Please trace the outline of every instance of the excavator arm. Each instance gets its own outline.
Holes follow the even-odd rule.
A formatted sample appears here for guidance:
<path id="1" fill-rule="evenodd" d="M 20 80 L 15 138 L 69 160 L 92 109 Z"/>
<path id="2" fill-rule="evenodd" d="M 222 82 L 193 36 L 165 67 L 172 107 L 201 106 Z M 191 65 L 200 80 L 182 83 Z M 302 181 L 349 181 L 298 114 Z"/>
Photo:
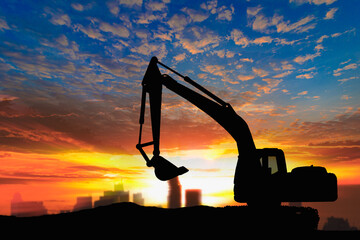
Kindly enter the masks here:
<path id="1" fill-rule="evenodd" d="M 237 144 L 238 152 L 238 159 L 234 179 L 234 199 L 238 202 L 246 202 L 251 205 L 262 205 L 266 203 L 276 206 L 283 201 L 296 202 L 327 201 L 335 201 L 337 197 L 337 179 L 335 174 L 329 173 L 322 167 L 302 167 L 294 168 L 291 173 L 287 172 L 284 154 L 281 149 L 273 148 L 256 149 L 250 130 L 247 124 L 233 109 L 230 104 L 225 102 L 209 91 L 186 76 L 184 76 L 158 61 L 157 57 L 152 57 L 142 82 L 142 98 L 141 103 L 139 140 L 136 146 L 144 158 L 148 167 L 154 167 L 156 178 L 165 181 L 187 172 L 185 167 L 177 167 L 166 159 L 160 156 L 160 135 L 162 90 L 163 86 L 190 102 L 211 117 L 231 135 Z M 142 128 L 144 123 L 145 107 L 147 95 L 149 96 L 150 110 L 153 141 L 142 143 Z M 201 94 L 176 81 L 170 76 L 160 72 L 158 65 L 163 67 L 178 75 L 186 82 L 202 92 Z M 143 148 L 153 145 L 153 156 L 150 160 Z"/>
<path id="2" fill-rule="evenodd" d="M 218 123 L 233 137 L 237 144 L 239 155 L 237 168 L 244 168 L 248 174 L 253 169 L 259 168 L 258 161 L 256 161 L 257 156 L 256 149 L 251 133 L 247 124 L 233 109 L 230 104 L 225 102 L 209 91 L 186 76 L 184 76 L 158 61 L 157 57 L 153 57 L 150 62 L 142 82 L 142 95 L 140 115 L 140 125 L 139 140 L 137 148 L 145 159 L 147 166 L 155 168 L 155 175 L 161 180 L 168 180 L 179 175 L 186 173 L 188 170 L 184 167 L 178 168 L 167 160 L 160 156 L 160 134 L 161 114 L 162 92 L 162 86 L 164 86 L 176 94 L 190 102 L 203 111 Z M 152 131 L 153 141 L 142 144 L 142 128 L 144 121 L 146 99 L 147 93 L 149 96 Z M 162 74 L 158 68 L 158 64 L 176 74 L 206 95 L 206 97 L 176 81 L 168 75 Z M 154 145 L 153 156 L 150 160 L 143 148 L 150 145 Z"/>

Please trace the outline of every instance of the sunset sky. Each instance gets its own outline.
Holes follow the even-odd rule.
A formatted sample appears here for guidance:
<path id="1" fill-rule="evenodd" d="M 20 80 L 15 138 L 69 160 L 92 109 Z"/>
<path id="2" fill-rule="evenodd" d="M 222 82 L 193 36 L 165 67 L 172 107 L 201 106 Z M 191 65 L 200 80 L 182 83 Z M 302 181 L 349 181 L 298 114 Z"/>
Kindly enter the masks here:
<path id="1" fill-rule="evenodd" d="M 257 148 L 276 147 L 284 150 L 289 171 L 294 167 L 308 165 L 321 165 L 337 175 L 339 184 L 360 184 L 360 70 L 360 3 L 355 0 L 282 0 L 192 1 L 176 0 L 40 1 L 1 0 L 0 6 L 0 214 L 10 214 L 10 201 L 15 193 L 20 192 L 24 200 L 43 201 L 51 213 L 64 209 L 72 209 L 77 196 L 92 196 L 95 201 L 104 190 L 112 190 L 115 183 L 122 181 L 129 192 L 142 192 L 148 205 L 167 205 L 167 183 L 156 180 L 152 168 L 148 168 L 136 149 L 142 79 L 151 56 L 157 56 L 160 61 L 193 79 L 233 106 L 236 112 L 248 122 Z M 236 144 L 229 134 L 205 114 L 192 105 L 168 90 L 164 90 L 161 140 L 161 154 L 179 166 L 186 166 L 191 171 L 180 177 L 183 189 L 200 188 L 203 192 L 203 203 L 209 205 L 233 204 L 233 176 L 237 158 Z M 149 124 L 144 138 L 150 140 Z"/>

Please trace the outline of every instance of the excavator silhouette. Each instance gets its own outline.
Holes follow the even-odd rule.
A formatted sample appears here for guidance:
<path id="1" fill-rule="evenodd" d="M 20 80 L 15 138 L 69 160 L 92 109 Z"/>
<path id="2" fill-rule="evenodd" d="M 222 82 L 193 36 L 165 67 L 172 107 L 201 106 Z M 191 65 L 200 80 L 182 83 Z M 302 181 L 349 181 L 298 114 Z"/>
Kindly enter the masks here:
<path id="1" fill-rule="evenodd" d="M 246 203 L 250 206 L 279 206 L 283 202 L 312 202 L 333 201 L 337 200 L 337 179 L 334 173 L 328 173 L 324 167 L 316 166 L 307 166 L 294 168 L 291 172 L 287 172 L 286 163 L 284 153 L 281 149 L 273 148 L 256 149 L 250 130 L 247 124 L 233 109 L 230 104 L 225 102 L 188 77 L 184 76 L 160 62 L 156 57 L 152 57 L 142 81 L 142 96 L 141 100 L 139 141 L 136 147 L 140 152 L 145 160 L 148 167 L 154 167 L 155 174 L 158 179 L 165 181 L 187 172 L 185 167 L 177 167 L 166 159 L 160 156 L 160 130 L 162 95 L 162 85 L 190 102 L 207 114 L 225 129 L 233 138 L 237 144 L 238 156 L 234 179 L 234 198 L 236 202 Z M 150 110 L 153 141 L 145 143 L 141 142 L 145 111 L 146 99 L 146 94 L 149 95 Z M 179 76 L 186 82 L 204 93 L 206 97 L 179 83 L 169 76 L 160 72 L 158 64 Z M 153 144 L 153 156 L 150 160 L 143 148 Z"/>

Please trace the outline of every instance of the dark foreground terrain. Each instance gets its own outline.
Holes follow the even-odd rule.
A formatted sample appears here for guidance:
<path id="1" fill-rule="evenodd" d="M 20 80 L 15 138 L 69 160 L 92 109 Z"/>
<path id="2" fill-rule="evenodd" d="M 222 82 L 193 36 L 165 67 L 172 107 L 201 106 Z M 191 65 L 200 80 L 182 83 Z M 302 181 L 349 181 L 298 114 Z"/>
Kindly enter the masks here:
<path id="1" fill-rule="evenodd" d="M 137 205 L 133 203 L 119 203 L 113 205 L 84 210 L 76 212 L 36 217 L 22 218 L 7 216 L 0 216 L 0 227 L 2 231 L 11 231 L 15 234 L 22 234 L 31 235 L 45 232 L 53 237 L 66 233 L 71 236 L 75 233 L 84 236 L 90 236 L 94 233 L 102 233 L 104 234 L 115 233 L 120 235 L 125 233 L 136 234 L 148 234 L 152 236 L 159 235 L 167 235 L 171 233 L 169 237 L 178 236 L 185 234 L 203 236 L 212 236 L 212 234 L 238 234 L 249 231 L 254 232 L 272 231 L 283 232 L 312 231 L 316 230 L 318 226 L 319 218 L 317 210 L 312 208 L 296 207 L 288 207 L 284 206 L 274 209 L 255 209 L 244 206 L 229 206 L 224 208 L 203 206 L 181 208 L 175 209 L 168 209 L 153 207 L 145 207 Z"/>

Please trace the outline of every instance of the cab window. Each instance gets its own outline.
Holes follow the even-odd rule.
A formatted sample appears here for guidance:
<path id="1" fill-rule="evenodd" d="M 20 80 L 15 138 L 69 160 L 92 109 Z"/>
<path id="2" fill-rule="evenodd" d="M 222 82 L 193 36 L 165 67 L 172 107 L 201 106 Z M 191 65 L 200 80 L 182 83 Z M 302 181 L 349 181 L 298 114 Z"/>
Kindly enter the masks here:
<path id="1" fill-rule="evenodd" d="M 268 166 L 271 170 L 271 174 L 273 174 L 277 172 L 278 172 L 278 168 L 276 156 L 269 156 L 268 159 Z"/>

